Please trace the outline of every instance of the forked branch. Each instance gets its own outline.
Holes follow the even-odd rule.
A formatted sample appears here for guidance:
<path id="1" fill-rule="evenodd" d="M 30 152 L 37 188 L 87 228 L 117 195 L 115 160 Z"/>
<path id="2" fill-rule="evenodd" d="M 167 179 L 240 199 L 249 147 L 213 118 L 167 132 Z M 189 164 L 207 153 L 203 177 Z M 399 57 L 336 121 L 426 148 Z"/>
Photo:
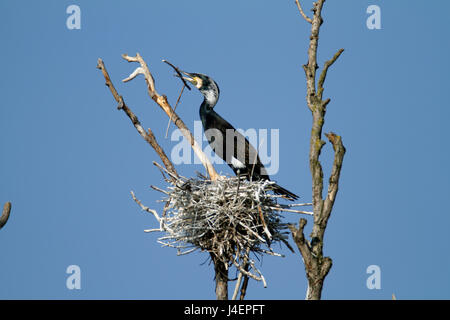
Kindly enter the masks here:
<path id="1" fill-rule="evenodd" d="M 97 68 L 101 70 L 106 82 L 105 84 L 107 85 L 118 104 L 117 108 L 124 111 L 125 113 L 130 119 L 136 129 L 143 139 L 149 143 L 153 148 L 156 152 L 167 169 L 169 171 L 175 175 L 178 176 L 177 172 L 174 166 L 166 154 L 157 141 L 151 129 L 148 129 L 148 133 L 143 127 L 137 117 L 132 111 L 125 103 L 123 97 L 119 95 L 112 82 L 102 59 L 98 59 Z"/>
<path id="2" fill-rule="evenodd" d="M 219 176 L 209 160 L 202 150 L 200 146 L 195 140 L 193 135 L 178 115 L 174 112 L 165 95 L 161 95 L 156 91 L 154 79 L 146 63 L 138 52 L 134 58 L 126 54 L 122 55 L 123 58 L 129 62 L 138 62 L 140 65 L 130 76 L 123 80 L 125 82 L 130 81 L 140 74 L 144 75 L 147 86 L 149 96 L 155 101 L 179 129 L 190 144 L 195 153 L 206 169 L 212 181 L 220 177 Z"/>
<path id="3" fill-rule="evenodd" d="M 307 92 L 306 99 L 308 107 L 311 111 L 313 120 L 311 133 L 309 159 L 312 178 L 313 226 L 309 242 L 304 235 L 304 228 L 307 222 L 305 218 L 300 219 L 298 228 L 290 226 L 291 233 L 304 261 L 308 284 L 306 299 L 320 299 L 324 280 L 332 265 L 332 260 L 328 257 L 324 257 L 323 252 L 325 230 L 332 210 L 338 189 L 341 169 L 345 151 L 341 137 L 333 133 L 325 134 L 334 149 L 334 159 L 327 192 L 324 200 L 323 195 L 323 169 L 319 158 L 323 147 L 326 143 L 322 139 L 322 132 L 325 121 L 326 108 L 331 99 L 323 100 L 324 83 L 329 69 L 336 61 L 344 50 L 340 49 L 330 60 L 326 61 L 316 85 L 316 73 L 318 68 L 317 59 L 317 52 L 320 28 L 323 22 L 321 14 L 325 0 L 318 0 L 313 3 L 313 19 L 307 19 L 298 0 L 296 0 L 297 6 L 301 14 L 311 25 L 311 32 L 308 53 L 308 62 L 303 67 L 306 77 L 306 84 Z"/>
<path id="4" fill-rule="evenodd" d="M 296 3 L 299 11 L 302 16 L 308 23 L 312 23 L 311 17 L 310 19 L 306 14 L 305 14 L 299 1 L 300 0 L 295 0 Z"/>

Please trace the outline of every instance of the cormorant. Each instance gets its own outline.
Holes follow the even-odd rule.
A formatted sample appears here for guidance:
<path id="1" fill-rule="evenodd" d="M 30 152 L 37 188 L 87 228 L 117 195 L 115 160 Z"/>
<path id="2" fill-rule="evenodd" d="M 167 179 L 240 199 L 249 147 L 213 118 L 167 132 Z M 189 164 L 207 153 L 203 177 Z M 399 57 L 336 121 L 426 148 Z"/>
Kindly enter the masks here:
<path id="1" fill-rule="evenodd" d="M 223 159 L 233 170 L 238 175 L 245 175 L 248 180 L 270 180 L 265 168 L 260 160 L 256 150 L 243 135 L 217 113 L 214 108 L 219 98 L 220 91 L 216 82 L 206 75 L 181 71 L 186 77 L 182 78 L 194 85 L 203 94 L 204 99 L 200 107 L 200 116 L 205 134 L 211 147 L 217 155 Z M 289 200 L 297 200 L 298 196 L 282 187 L 276 184 L 271 186 L 275 193 L 283 196 Z"/>

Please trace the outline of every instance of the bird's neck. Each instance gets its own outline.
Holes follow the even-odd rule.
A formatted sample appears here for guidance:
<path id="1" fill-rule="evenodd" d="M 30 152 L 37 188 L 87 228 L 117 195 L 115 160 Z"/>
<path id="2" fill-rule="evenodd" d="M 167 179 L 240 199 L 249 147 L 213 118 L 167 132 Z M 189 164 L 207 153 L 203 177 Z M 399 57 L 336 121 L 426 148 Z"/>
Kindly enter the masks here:
<path id="1" fill-rule="evenodd" d="M 200 110 L 203 110 L 205 112 L 209 112 L 213 111 L 214 105 L 215 107 L 215 103 L 213 104 L 210 102 L 205 98 L 202 103 L 200 107 Z"/>
<path id="2" fill-rule="evenodd" d="M 206 91 L 201 91 L 204 97 L 204 99 L 200 107 L 200 117 L 204 128 L 206 131 L 208 125 L 207 118 L 214 118 L 214 114 L 216 114 L 214 110 L 214 108 L 218 100 L 219 96 L 218 92 L 214 90 L 204 90 Z"/>
<path id="3" fill-rule="evenodd" d="M 215 112 L 213 109 L 213 104 L 211 107 L 211 105 L 205 98 L 200 107 L 200 116 L 204 129 L 208 129 L 205 127 L 207 123 L 206 119 L 210 114 Z"/>
<path id="4" fill-rule="evenodd" d="M 203 100 L 202 106 L 204 105 L 205 108 L 210 109 L 212 110 L 216 104 L 218 100 L 219 96 L 218 92 L 215 90 L 204 90 L 206 91 L 201 91 L 204 97 L 204 102 Z"/>

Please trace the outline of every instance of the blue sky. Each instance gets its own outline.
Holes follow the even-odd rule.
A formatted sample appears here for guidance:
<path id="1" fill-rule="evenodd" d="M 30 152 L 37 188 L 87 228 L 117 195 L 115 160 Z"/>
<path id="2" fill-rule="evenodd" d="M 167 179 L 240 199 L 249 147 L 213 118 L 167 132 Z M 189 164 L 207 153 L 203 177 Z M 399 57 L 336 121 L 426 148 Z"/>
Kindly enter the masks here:
<path id="1" fill-rule="evenodd" d="M 307 201 L 311 199 L 311 181 L 308 164 L 308 149 L 311 116 L 305 102 L 305 81 L 302 66 L 307 60 L 309 25 L 300 17 L 293 1 L 126 1 L 45 1 L 4 1 L 0 3 L 2 49 L 0 59 L 2 103 L 0 109 L 0 202 L 12 201 L 11 220 L 0 232 L 0 299 L 214 299 L 213 271 L 204 252 L 178 257 L 175 252 L 156 243 L 158 235 L 143 233 L 144 229 L 157 227 L 154 218 L 142 212 L 130 198 L 130 189 L 149 206 L 160 209 L 159 194 L 148 187 L 152 184 L 164 187 L 159 171 L 151 164 L 158 156 L 140 137 L 124 114 L 116 110 L 114 101 L 96 67 L 97 58 L 102 57 L 117 88 L 146 128 L 151 127 L 166 150 L 171 150 L 175 142 L 163 138 L 168 119 L 148 97 L 143 79 L 124 84 L 120 82 L 137 67 L 122 60 L 121 54 L 139 52 L 147 61 L 156 80 L 157 90 L 174 102 L 181 86 L 162 59 L 166 59 L 188 71 L 208 74 L 218 82 L 222 95 L 215 110 L 237 127 L 280 129 L 280 171 L 272 178 Z M 447 99 L 450 50 L 447 19 L 450 3 L 442 0 L 424 1 L 340 0 L 325 3 L 319 49 L 320 66 L 342 47 L 345 52 L 329 72 L 324 95 L 331 98 L 324 130 L 340 133 L 347 148 L 338 197 L 326 234 L 325 254 L 333 258 L 333 268 L 325 281 L 324 299 L 390 299 L 392 292 L 400 299 L 450 299 L 449 212 L 447 201 L 450 189 L 450 154 L 447 147 L 450 136 L 447 126 L 450 116 Z M 248 291 L 248 299 L 304 299 L 306 287 L 304 268 L 298 253 L 292 254 L 283 248 L 286 258 L 264 257 L 260 265 L 269 287 L 251 281 Z M 177 112 L 192 128 L 202 99 L 199 92 L 185 92 Z M 381 7 L 382 30 L 368 30 L 366 8 L 374 3 Z M 66 267 L 77 264 L 81 269 L 81 290 L 66 289 Z M 366 287 L 367 267 L 374 264 L 381 268 L 381 290 L 370 290 Z M 68 30 L 66 8 L 74 3 L 81 8 L 81 30 Z M 204 169 L 198 165 L 181 165 L 177 171 L 188 177 Z M 322 154 L 325 173 L 329 172 L 332 150 L 327 143 Z M 224 164 L 216 170 L 230 174 L 231 170 Z M 308 13 L 312 1 L 303 0 L 303 6 Z M 297 221 L 299 217 L 288 214 L 286 220 Z"/>

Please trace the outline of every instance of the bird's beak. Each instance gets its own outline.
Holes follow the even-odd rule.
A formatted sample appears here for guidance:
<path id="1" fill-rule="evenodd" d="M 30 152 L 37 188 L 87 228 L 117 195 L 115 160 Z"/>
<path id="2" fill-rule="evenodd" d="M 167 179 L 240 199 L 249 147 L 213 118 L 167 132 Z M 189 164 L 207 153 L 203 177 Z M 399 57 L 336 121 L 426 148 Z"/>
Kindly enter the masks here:
<path id="1" fill-rule="evenodd" d="M 187 77 L 182 77 L 182 78 L 195 86 L 197 85 L 197 81 L 194 76 L 187 72 L 183 71 L 180 72 L 186 76 Z"/>

